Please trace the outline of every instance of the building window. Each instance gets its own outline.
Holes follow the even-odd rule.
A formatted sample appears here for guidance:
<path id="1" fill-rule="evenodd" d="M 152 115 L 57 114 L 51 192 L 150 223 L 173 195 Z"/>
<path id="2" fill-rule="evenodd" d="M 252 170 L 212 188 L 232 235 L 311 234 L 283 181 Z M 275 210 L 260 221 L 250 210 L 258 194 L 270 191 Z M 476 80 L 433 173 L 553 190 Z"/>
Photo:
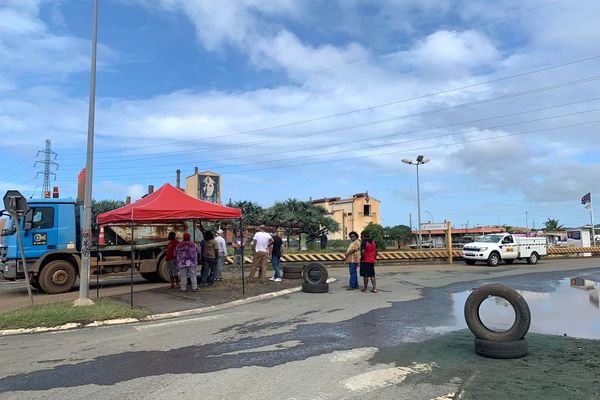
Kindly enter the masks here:
<path id="1" fill-rule="evenodd" d="M 371 206 L 369 205 L 364 205 L 363 208 L 363 212 L 364 216 L 370 216 L 371 214 Z"/>

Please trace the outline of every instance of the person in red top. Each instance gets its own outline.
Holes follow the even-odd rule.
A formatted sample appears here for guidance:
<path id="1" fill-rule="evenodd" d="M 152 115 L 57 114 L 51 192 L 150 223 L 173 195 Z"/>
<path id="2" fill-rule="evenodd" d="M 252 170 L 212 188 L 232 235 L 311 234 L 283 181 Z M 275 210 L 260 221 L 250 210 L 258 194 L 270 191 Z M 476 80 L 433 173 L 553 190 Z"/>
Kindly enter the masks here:
<path id="1" fill-rule="evenodd" d="M 370 237 L 370 233 L 362 231 L 361 236 L 361 255 L 360 274 L 363 278 L 364 286 L 361 292 L 366 292 L 368 287 L 368 280 L 371 279 L 372 287 L 371 293 L 377 293 L 376 284 L 374 265 L 377 259 L 377 247 L 375 242 Z"/>
<path id="2" fill-rule="evenodd" d="M 176 255 L 175 254 L 175 250 L 179 242 L 176 238 L 176 233 L 172 231 L 169 233 L 168 238 L 169 242 L 167 247 L 166 252 L 165 260 L 167 264 L 170 280 L 171 289 L 180 287 L 180 285 Z"/>

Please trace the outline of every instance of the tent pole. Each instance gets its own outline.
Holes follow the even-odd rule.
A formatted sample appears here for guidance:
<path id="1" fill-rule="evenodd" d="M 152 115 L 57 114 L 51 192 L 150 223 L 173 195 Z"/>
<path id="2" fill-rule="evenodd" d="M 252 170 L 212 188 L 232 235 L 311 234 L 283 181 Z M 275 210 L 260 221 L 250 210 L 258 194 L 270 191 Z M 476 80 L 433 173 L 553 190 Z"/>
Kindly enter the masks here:
<path id="1" fill-rule="evenodd" d="M 241 238 L 241 269 L 242 281 L 242 285 L 243 297 L 245 294 L 245 283 L 244 262 L 244 242 L 245 244 L 244 238 L 243 223 L 241 218 L 240 217 L 239 223 L 239 227 Z"/>
<path id="2" fill-rule="evenodd" d="M 132 233 L 131 242 L 131 247 L 130 268 L 130 305 L 132 309 L 133 307 L 133 280 L 134 258 L 134 224 L 132 220 L 131 225 L 131 235 Z"/>

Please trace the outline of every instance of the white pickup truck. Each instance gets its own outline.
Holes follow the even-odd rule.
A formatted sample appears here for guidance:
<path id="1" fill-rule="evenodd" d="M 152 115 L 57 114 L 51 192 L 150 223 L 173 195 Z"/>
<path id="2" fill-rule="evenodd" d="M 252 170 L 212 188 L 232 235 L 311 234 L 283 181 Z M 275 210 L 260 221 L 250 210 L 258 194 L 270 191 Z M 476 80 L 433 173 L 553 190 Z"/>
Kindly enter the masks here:
<path id="1" fill-rule="evenodd" d="M 500 233 L 498 234 L 491 234 L 478 237 L 475 242 L 469 243 L 464 246 L 462 252 L 462 256 L 467 264 L 472 265 L 479 261 L 487 262 L 489 266 L 496 266 L 502 261 L 510 264 L 519 259 L 525 260 L 530 264 L 536 264 L 541 257 L 547 255 L 546 238 L 528 237 L 519 237 L 506 233 Z"/>

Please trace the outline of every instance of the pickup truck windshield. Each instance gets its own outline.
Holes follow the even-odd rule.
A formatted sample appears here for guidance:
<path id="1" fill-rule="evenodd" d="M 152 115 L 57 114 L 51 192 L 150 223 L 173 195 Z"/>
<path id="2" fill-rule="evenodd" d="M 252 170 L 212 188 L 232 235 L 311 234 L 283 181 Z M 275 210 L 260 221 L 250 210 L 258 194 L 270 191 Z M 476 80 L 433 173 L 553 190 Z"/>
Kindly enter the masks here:
<path id="1" fill-rule="evenodd" d="M 491 243 L 495 243 L 499 242 L 502 238 L 502 235 L 485 235 L 477 238 L 477 242 Z"/>

